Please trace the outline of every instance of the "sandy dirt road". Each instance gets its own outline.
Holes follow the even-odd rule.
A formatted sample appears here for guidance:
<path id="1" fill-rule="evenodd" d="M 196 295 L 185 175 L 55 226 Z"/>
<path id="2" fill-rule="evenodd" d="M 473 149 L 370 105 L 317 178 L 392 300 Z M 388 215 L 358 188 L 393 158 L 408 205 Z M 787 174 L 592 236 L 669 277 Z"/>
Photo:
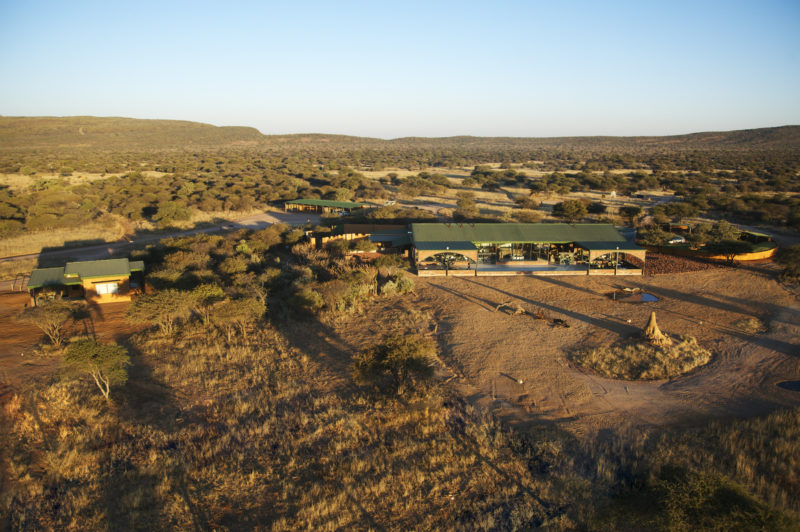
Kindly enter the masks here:
<path id="1" fill-rule="evenodd" d="M 35 259 L 41 256 L 54 257 L 67 257 L 71 259 L 90 260 L 107 258 L 117 251 L 131 247 L 135 245 L 154 242 L 169 238 L 224 231 L 231 231 L 239 229 L 247 229 L 256 230 L 265 228 L 276 223 L 284 223 L 292 225 L 301 225 L 307 223 L 317 224 L 320 220 L 320 216 L 312 213 L 297 213 L 265 212 L 235 220 L 228 221 L 211 226 L 182 231 L 154 234 L 91 246 L 67 248 L 39 253 L 0 258 L 0 262 L 30 259 Z M 0 286 L 0 291 L 4 290 Z"/>

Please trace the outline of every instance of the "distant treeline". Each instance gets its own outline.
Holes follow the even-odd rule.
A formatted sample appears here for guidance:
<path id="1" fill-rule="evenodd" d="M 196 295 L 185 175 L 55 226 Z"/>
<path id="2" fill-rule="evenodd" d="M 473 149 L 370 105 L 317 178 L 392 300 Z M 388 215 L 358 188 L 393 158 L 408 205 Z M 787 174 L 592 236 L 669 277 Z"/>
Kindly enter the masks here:
<path id="1" fill-rule="evenodd" d="M 350 200 L 438 194 L 449 188 L 496 190 L 507 186 L 526 189 L 532 194 L 565 193 L 590 190 L 626 194 L 642 190 L 667 189 L 674 191 L 679 201 L 654 209 L 660 219 L 703 215 L 800 228 L 800 144 L 794 140 L 800 128 L 790 127 L 715 134 L 701 134 L 678 137 L 535 139 L 453 137 L 445 139 L 398 139 L 394 141 L 337 136 L 305 135 L 270 137 L 271 143 L 230 145 L 224 148 L 117 150 L 115 139 L 101 149 L 75 147 L 25 148 L 0 143 L 0 173 L 28 175 L 30 186 L 0 187 L 0 238 L 31 231 L 78 226 L 106 215 L 117 215 L 133 222 L 147 220 L 163 226 L 191 218 L 194 211 L 246 211 L 280 201 L 300 197 Z M 73 119 L 41 119 L 53 129 L 39 138 L 68 141 L 78 120 L 84 120 L 82 137 L 134 137 L 142 144 L 165 145 L 156 141 L 171 132 L 186 141 L 201 134 L 212 140 L 240 134 L 201 124 L 152 121 L 77 118 Z M 471 168 L 471 175 L 457 184 L 446 177 L 447 168 Z M 10 121 L 35 120 L 0 118 L 0 139 L 9 139 Z M 98 174 L 102 179 L 72 181 L 68 178 L 77 173 Z M 38 122 L 32 131 L 12 138 L 28 138 L 45 126 Z M 376 180 L 363 176 L 366 171 L 386 172 Z M 398 168 L 417 172 L 407 177 L 392 171 Z M 704 149 L 687 149 L 691 142 Z M 535 208 L 536 202 L 518 206 Z M 756 148 L 744 150 L 747 141 Z"/>

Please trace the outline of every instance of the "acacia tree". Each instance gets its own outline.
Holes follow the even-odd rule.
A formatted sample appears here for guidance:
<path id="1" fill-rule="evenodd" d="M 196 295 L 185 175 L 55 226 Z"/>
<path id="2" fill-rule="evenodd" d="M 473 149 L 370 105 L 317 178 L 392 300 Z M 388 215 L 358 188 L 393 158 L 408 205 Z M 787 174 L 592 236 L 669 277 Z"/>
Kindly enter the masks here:
<path id="1" fill-rule="evenodd" d="M 213 304 L 224 299 L 225 296 L 223 290 L 219 285 L 211 283 L 207 283 L 199 285 L 193 289 L 191 293 L 193 310 L 199 315 L 203 323 L 206 328 L 210 323 L 210 313 Z"/>
<path id="2" fill-rule="evenodd" d="M 187 293 L 172 289 L 165 289 L 150 295 L 146 295 L 136 298 L 128 308 L 126 315 L 129 322 L 134 323 L 142 323 L 152 325 L 158 325 L 163 334 L 171 334 L 174 330 L 176 320 L 185 318 L 189 315 L 193 298 Z"/>
<path id="3" fill-rule="evenodd" d="M 366 349 L 354 357 L 352 368 L 354 380 L 360 384 L 374 384 L 379 388 L 401 394 L 404 387 L 414 384 L 417 380 L 431 377 L 433 373 L 433 367 L 431 359 L 435 353 L 435 345 L 431 339 L 419 336 L 392 335 L 382 343 Z"/>
<path id="4" fill-rule="evenodd" d="M 717 242 L 709 243 L 705 248 L 709 253 L 722 255 L 725 257 L 726 263 L 732 266 L 735 264 L 736 256 L 742 254 L 748 253 L 753 251 L 753 246 L 750 242 L 739 240 L 725 240 Z"/>
<path id="5" fill-rule="evenodd" d="M 674 236 L 672 233 L 667 232 L 656 226 L 652 226 L 638 233 L 638 242 L 646 246 L 650 246 L 657 247 L 661 252 L 661 247 L 666 245 Z"/>
<path id="6" fill-rule="evenodd" d="M 712 225 L 708 234 L 710 242 L 716 243 L 728 241 L 734 241 L 739 240 L 741 233 L 739 229 L 725 220 L 719 220 Z"/>
<path id="7" fill-rule="evenodd" d="M 586 216 L 588 212 L 586 205 L 582 202 L 577 200 L 565 200 L 565 201 L 558 203 L 553 206 L 552 214 L 557 217 L 566 219 L 571 223 Z"/>
<path id="8" fill-rule="evenodd" d="M 62 345 L 64 339 L 63 334 L 63 328 L 68 319 L 73 316 L 75 309 L 75 305 L 66 301 L 58 300 L 46 301 L 41 302 L 35 307 L 26 308 L 17 319 L 35 326 L 42 330 L 53 345 L 58 347 Z"/>
<path id="9" fill-rule="evenodd" d="M 100 344 L 93 340 L 87 339 L 70 344 L 65 353 L 64 362 L 72 372 L 91 375 L 105 399 L 109 399 L 111 385 L 120 385 L 126 383 L 128 376 L 127 368 L 130 364 L 130 358 L 125 348 L 114 343 L 110 344 Z"/>
<path id="10" fill-rule="evenodd" d="M 261 318 L 266 311 L 266 305 L 261 302 L 256 298 L 251 297 L 233 300 L 228 300 L 214 307 L 211 313 L 211 321 L 225 332 L 228 343 L 230 343 L 236 329 L 239 329 L 244 339 L 247 340 L 247 327 Z"/>
<path id="11" fill-rule="evenodd" d="M 619 209 L 620 215 L 628 219 L 630 225 L 634 227 L 634 222 L 636 217 L 642 213 L 642 208 L 638 206 L 624 206 Z"/>

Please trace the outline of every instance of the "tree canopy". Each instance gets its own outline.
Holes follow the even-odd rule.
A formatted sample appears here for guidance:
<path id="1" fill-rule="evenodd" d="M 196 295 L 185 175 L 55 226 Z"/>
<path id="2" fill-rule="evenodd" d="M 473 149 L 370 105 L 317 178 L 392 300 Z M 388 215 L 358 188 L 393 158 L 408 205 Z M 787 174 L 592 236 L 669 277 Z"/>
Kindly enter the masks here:
<path id="1" fill-rule="evenodd" d="M 35 326 L 42 330 L 54 346 L 61 346 L 64 340 L 63 333 L 63 327 L 72 315 L 75 310 L 75 305 L 67 301 L 60 299 L 41 301 L 34 307 L 27 308 L 20 314 L 18 319 L 24 322 Z"/>
<path id="2" fill-rule="evenodd" d="M 69 345 L 64 356 L 64 364 L 73 372 L 90 375 L 105 398 L 109 400 L 111 385 L 122 385 L 128 380 L 128 367 L 130 363 L 130 358 L 125 348 L 114 343 L 110 344 L 101 344 L 91 339 L 80 340 Z"/>
<path id="3" fill-rule="evenodd" d="M 574 222 L 586 216 L 588 212 L 586 205 L 582 202 L 578 200 L 568 200 L 555 204 L 552 211 L 554 216 L 568 220 L 570 222 Z"/>
<path id="4" fill-rule="evenodd" d="M 435 345 L 431 339 L 419 336 L 410 336 L 394 335 L 389 337 L 382 343 L 366 349 L 354 357 L 352 368 L 355 381 L 360 384 L 372 384 L 385 391 L 390 390 L 401 394 L 405 388 L 413 385 L 421 379 L 426 379 L 433 375 L 432 357 L 435 353 Z"/>

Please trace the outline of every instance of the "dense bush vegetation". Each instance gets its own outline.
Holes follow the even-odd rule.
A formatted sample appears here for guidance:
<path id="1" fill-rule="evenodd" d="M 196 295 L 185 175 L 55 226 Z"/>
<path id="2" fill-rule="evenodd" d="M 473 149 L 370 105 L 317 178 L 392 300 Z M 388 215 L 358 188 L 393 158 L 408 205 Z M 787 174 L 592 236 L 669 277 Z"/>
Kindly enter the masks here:
<path id="1" fill-rule="evenodd" d="M 329 136 L 274 137 L 261 143 L 170 152 L 154 145 L 147 151 L 122 151 L 116 144 L 105 150 L 48 146 L 38 149 L 8 148 L 0 152 L 0 172 L 27 176 L 30 185 L 0 190 L 0 238 L 58 227 L 77 227 L 95 220 L 109 226 L 114 220 L 147 221 L 162 227 L 188 220 L 196 214 L 261 209 L 272 202 L 303 197 L 345 200 L 362 199 L 379 200 L 393 194 L 408 197 L 440 193 L 457 185 L 443 174 L 426 169 L 470 166 L 473 170 L 460 186 L 496 190 L 503 186 L 524 187 L 535 193 L 563 193 L 591 190 L 624 194 L 650 189 L 673 189 L 680 201 L 654 207 L 650 214 L 662 221 L 700 214 L 747 222 L 800 227 L 800 187 L 800 153 L 793 144 L 776 140 L 747 145 L 748 136 L 731 134 L 729 143 L 713 143 L 701 136 L 663 144 L 656 138 L 631 144 L 624 139 L 474 139 L 399 139 L 395 141 Z M 455 215 L 462 220 L 480 219 L 469 198 L 464 198 Z M 381 179 L 365 178 L 363 170 L 379 171 L 391 167 L 419 171 L 402 178 L 388 169 Z M 382 208 L 370 216 L 373 220 L 400 219 L 395 209 Z M 538 206 L 534 200 L 521 199 L 520 207 L 530 210 Z M 790 129 L 773 131 L 776 139 L 794 132 Z M 501 161 L 499 170 L 486 164 Z M 431 213 L 424 212 L 415 215 L 431 217 Z M 520 214 L 527 221 L 533 216 Z"/>

